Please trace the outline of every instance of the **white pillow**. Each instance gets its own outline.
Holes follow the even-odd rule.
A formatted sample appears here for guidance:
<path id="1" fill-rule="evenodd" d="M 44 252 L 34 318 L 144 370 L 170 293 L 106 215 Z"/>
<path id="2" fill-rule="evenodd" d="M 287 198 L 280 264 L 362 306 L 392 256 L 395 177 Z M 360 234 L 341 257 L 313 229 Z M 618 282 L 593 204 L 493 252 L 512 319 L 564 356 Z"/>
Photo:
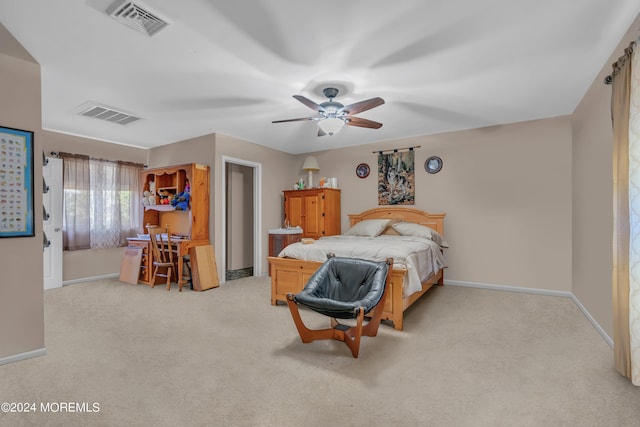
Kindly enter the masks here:
<path id="1" fill-rule="evenodd" d="M 370 220 L 364 220 L 357 223 L 352 227 L 344 233 L 345 235 L 358 236 L 371 237 L 375 237 L 381 234 L 388 224 L 390 220 L 388 219 L 372 219 Z"/>
<path id="2" fill-rule="evenodd" d="M 391 225 L 400 235 L 420 237 L 429 239 L 440 246 L 442 245 L 443 241 L 442 236 L 436 231 L 426 226 L 414 223 L 406 222 L 402 222 Z"/>

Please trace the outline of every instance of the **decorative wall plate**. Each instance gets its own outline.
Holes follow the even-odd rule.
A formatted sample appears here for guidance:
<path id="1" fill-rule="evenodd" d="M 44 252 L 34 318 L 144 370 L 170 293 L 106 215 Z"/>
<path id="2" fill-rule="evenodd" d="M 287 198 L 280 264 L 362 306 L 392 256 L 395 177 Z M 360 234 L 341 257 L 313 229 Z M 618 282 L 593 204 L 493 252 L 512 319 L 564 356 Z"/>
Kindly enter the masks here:
<path id="1" fill-rule="evenodd" d="M 425 162 L 424 167 L 427 173 L 434 174 L 439 172 L 442 168 L 443 163 L 441 158 L 437 156 L 430 156 Z"/>
<path id="2" fill-rule="evenodd" d="M 370 171 L 370 169 L 369 165 L 365 163 L 360 163 L 356 168 L 356 175 L 360 178 L 365 178 L 369 175 Z"/>

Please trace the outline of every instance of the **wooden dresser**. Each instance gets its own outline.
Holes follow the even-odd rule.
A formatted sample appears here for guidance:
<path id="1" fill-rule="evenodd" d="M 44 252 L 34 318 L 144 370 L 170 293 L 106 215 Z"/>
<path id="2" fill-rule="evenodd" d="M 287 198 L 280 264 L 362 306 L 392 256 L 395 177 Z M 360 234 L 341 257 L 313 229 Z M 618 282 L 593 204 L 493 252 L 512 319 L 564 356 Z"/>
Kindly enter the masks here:
<path id="1" fill-rule="evenodd" d="M 340 201 L 341 193 L 339 189 L 321 188 L 313 188 L 315 189 L 297 190 L 290 190 L 284 191 L 284 208 L 285 218 L 291 227 L 300 226 L 303 230 L 302 237 L 312 238 L 316 239 L 323 236 L 336 235 L 341 233 L 341 214 Z"/>

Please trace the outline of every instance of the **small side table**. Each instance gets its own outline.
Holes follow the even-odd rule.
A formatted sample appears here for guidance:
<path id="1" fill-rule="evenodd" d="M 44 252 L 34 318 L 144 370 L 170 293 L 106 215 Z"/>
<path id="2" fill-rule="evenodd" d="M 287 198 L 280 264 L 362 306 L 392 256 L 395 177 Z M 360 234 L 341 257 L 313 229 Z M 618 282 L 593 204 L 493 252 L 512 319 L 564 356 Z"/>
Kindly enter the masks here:
<path id="1" fill-rule="evenodd" d="M 276 256 L 287 246 L 293 243 L 300 242 L 302 237 L 303 228 L 296 227 L 290 228 L 271 229 L 268 231 L 269 235 L 269 256 Z"/>

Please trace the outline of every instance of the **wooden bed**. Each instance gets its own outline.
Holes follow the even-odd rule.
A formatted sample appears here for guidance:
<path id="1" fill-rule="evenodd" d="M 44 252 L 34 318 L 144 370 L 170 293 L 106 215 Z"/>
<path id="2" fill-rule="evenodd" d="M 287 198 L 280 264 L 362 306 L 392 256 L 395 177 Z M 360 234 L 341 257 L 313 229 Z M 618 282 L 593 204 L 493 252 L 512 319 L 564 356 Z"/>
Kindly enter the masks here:
<path id="1" fill-rule="evenodd" d="M 319 262 L 276 257 L 267 257 L 270 264 L 271 286 L 271 304 L 276 306 L 278 301 L 286 302 L 286 294 L 300 292 L 311 276 L 323 264 Z M 422 283 L 422 290 L 412 294 L 407 297 L 403 297 L 403 281 L 405 277 L 405 270 L 393 268 L 386 302 L 382 314 L 382 319 L 393 321 L 394 329 L 403 330 L 403 313 L 409 307 L 434 285 L 443 285 L 443 272 L 441 268 L 438 273 Z M 350 226 L 367 219 L 395 219 L 420 224 L 432 228 L 444 236 L 444 220 L 445 214 L 431 214 L 414 208 L 394 207 L 376 208 L 357 214 L 349 214 Z"/>

